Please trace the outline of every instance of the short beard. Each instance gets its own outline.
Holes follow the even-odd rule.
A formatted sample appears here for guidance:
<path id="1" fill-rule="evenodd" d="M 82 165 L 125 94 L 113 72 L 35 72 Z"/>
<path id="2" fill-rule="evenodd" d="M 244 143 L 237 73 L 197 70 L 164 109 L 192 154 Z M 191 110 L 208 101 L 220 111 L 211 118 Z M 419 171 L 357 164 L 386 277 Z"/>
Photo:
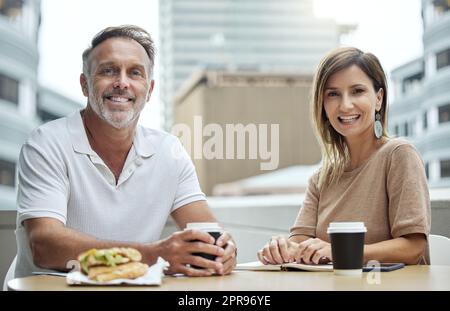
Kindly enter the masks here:
<path id="1" fill-rule="evenodd" d="M 133 109 L 125 111 L 115 110 L 117 111 L 111 111 L 105 106 L 103 100 L 105 99 L 99 94 L 95 94 L 93 86 L 89 85 L 91 92 L 89 92 L 88 102 L 93 111 L 104 121 L 113 127 L 117 129 L 123 129 L 129 127 L 139 116 L 144 106 L 144 103 L 140 104 L 135 102 L 133 108 Z M 121 116 L 125 115 L 126 116 L 117 118 L 117 114 L 120 114 Z M 139 110 L 135 110 L 136 107 L 140 107 Z"/>

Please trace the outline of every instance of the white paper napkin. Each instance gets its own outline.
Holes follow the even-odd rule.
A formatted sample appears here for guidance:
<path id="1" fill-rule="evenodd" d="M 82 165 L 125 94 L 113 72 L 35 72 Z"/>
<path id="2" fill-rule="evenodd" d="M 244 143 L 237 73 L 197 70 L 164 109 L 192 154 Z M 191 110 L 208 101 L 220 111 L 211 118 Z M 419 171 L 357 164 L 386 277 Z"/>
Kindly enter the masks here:
<path id="1" fill-rule="evenodd" d="M 164 274 L 163 270 L 164 271 L 170 264 L 160 257 L 158 257 L 157 262 L 153 265 L 149 267 L 147 273 L 139 278 L 133 279 L 116 279 L 111 281 L 105 282 L 100 282 L 92 280 L 82 273 L 78 271 L 67 273 L 66 280 L 67 284 L 72 285 L 117 285 L 121 284 L 142 285 L 161 285 Z"/>

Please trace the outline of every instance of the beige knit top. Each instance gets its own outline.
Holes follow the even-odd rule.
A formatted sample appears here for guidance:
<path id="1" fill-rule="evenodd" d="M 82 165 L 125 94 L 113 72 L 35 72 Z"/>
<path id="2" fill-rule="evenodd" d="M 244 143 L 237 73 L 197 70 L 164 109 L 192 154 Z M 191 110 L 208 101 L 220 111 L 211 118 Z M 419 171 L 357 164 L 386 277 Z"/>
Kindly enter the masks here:
<path id="1" fill-rule="evenodd" d="M 328 223 L 335 221 L 363 221 L 367 229 L 365 243 L 370 244 L 414 233 L 422 233 L 428 236 L 431 224 L 431 215 L 429 193 L 423 163 L 416 149 L 408 142 L 402 139 L 390 139 L 375 152 L 362 164 L 353 170 L 344 172 L 338 183 L 319 190 L 317 185 L 318 181 L 318 171 L 310 179 L 303 205 L 291 230 L 291 236 L 300 235 L 306 235 L 319 238 L 329 242 L 327 231 Z"/>

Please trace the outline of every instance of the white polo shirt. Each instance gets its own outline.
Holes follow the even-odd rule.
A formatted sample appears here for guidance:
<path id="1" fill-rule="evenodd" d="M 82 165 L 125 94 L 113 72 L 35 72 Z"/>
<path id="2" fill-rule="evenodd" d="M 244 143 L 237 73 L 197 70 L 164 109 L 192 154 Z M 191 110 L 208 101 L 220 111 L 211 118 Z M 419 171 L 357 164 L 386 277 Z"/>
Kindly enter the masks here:
<path id="1" fill-rule="evenodd" d="M 100 239 L 146 243 L 158 240 L 170 213 L 182 206 L 195 201 L 205 200 L 205 196 L 201 191 L 193 163 L 177 138 L 167 133 L 137 126 L 134 141 L 117 184 L 113 174 L 90 146 L 79 111 L 67 117 L 59 119 L 45 124 L 34 130 L 22 148 L 19 161 L 19 182 L 17 204 L 17 231 L 18 256 L 15 277 L 29 275 L 34 271 L 44 271 L 34 265 L 27 235 L 22 222 L 31 218 L 50 217 L 59 220 L 69 228 L 94 236 Z"/>

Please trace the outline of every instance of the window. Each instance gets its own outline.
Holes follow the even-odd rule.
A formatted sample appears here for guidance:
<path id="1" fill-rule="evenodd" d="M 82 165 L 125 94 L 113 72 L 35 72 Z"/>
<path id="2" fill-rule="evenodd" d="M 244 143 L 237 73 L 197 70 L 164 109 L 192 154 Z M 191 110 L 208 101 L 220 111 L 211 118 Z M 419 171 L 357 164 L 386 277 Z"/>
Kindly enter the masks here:
<path id="1" fill-rule="evenodd" d="M 424 112 L 423 115 L 423 128 L 424 130 L 427 129 L 427 112 Z"/>
<path id="2" fill-rule="evenodd" d="M 404 93 L 408 93 L 420 88 L 422 79 L 423 79 L 424 73 L 422 72 L 420 72 L 416 74 L 405 78 L 402 83 L 402 92 Z"/>
<path id="3" fill-rule="evenodd" d="M 405 122 L 404 125 L 404 136 L 409 136 L 409 126 L 408 122 Z"/>
<path id="4" fill-rule="evenodd" d="M 15 166 L 16 166 L 14 162 L 7 161 L 2 159 L 0 159 L 0 185 L 4 185 L 14 187 L 15 185 Z"/>
<path id="5" fill-rule="evenodd" d="M 399 127 L 400 126 L 396 125 L 395 124 L 394 131 L 395 136 L 398 136 L 399 134 Z"/>
<path id="6" fill-rule="evenodd" d="M 42 109 L 38 106 L 37 109 L 37 113 L 40 118 L 44 123 L 50 121 L 60 118 L 60 116 L 54 114 Z"/>
<path id="7" fill-rule="evenodd" d="M 441 178 L 450 177 L 450 160 L 441 160 L 440 163 L 440 176 Z"/>
<path id="8" fill-rule="evenodd" d="M 19 82 L 7 76 L 0 73 L 0 99 L 3 99 L 11 102 L 15 104 L 18 104 Z"/>
<path id="9" fill-rule="evenodd" d="M 436 54 L 436 69 L 438 70 L 445 67 L 450 66 L 450 48 L 447 49 Z"/>
<path id="10" fill-rule="evenodd" d="M 445 104 L 447 105 L 441 106 L 438 109 L 439 119 L 439 123 L 445 123 L 450 121 L 450 104 Z"/>
<path id="11" fill-rule="evenodd" d="M 415 122 L 414 120 L 410 122 L 409 125 L 409 136 L 414 136 L 415 134 Z"/>
<path id="12" fill-rule="evenodd" d="M 24 0 L 0 0 L 0 14 L 5 16 L 14 18 L 20 15 L 24 2 Z"/>
<path id="13" fill-rule="evenodd" d="M 433 0 L 433 5 L 436 13 L 441 14 L 442 14 L 449 10 L 450 8 L 450 2 L 447 0 Z"/>

